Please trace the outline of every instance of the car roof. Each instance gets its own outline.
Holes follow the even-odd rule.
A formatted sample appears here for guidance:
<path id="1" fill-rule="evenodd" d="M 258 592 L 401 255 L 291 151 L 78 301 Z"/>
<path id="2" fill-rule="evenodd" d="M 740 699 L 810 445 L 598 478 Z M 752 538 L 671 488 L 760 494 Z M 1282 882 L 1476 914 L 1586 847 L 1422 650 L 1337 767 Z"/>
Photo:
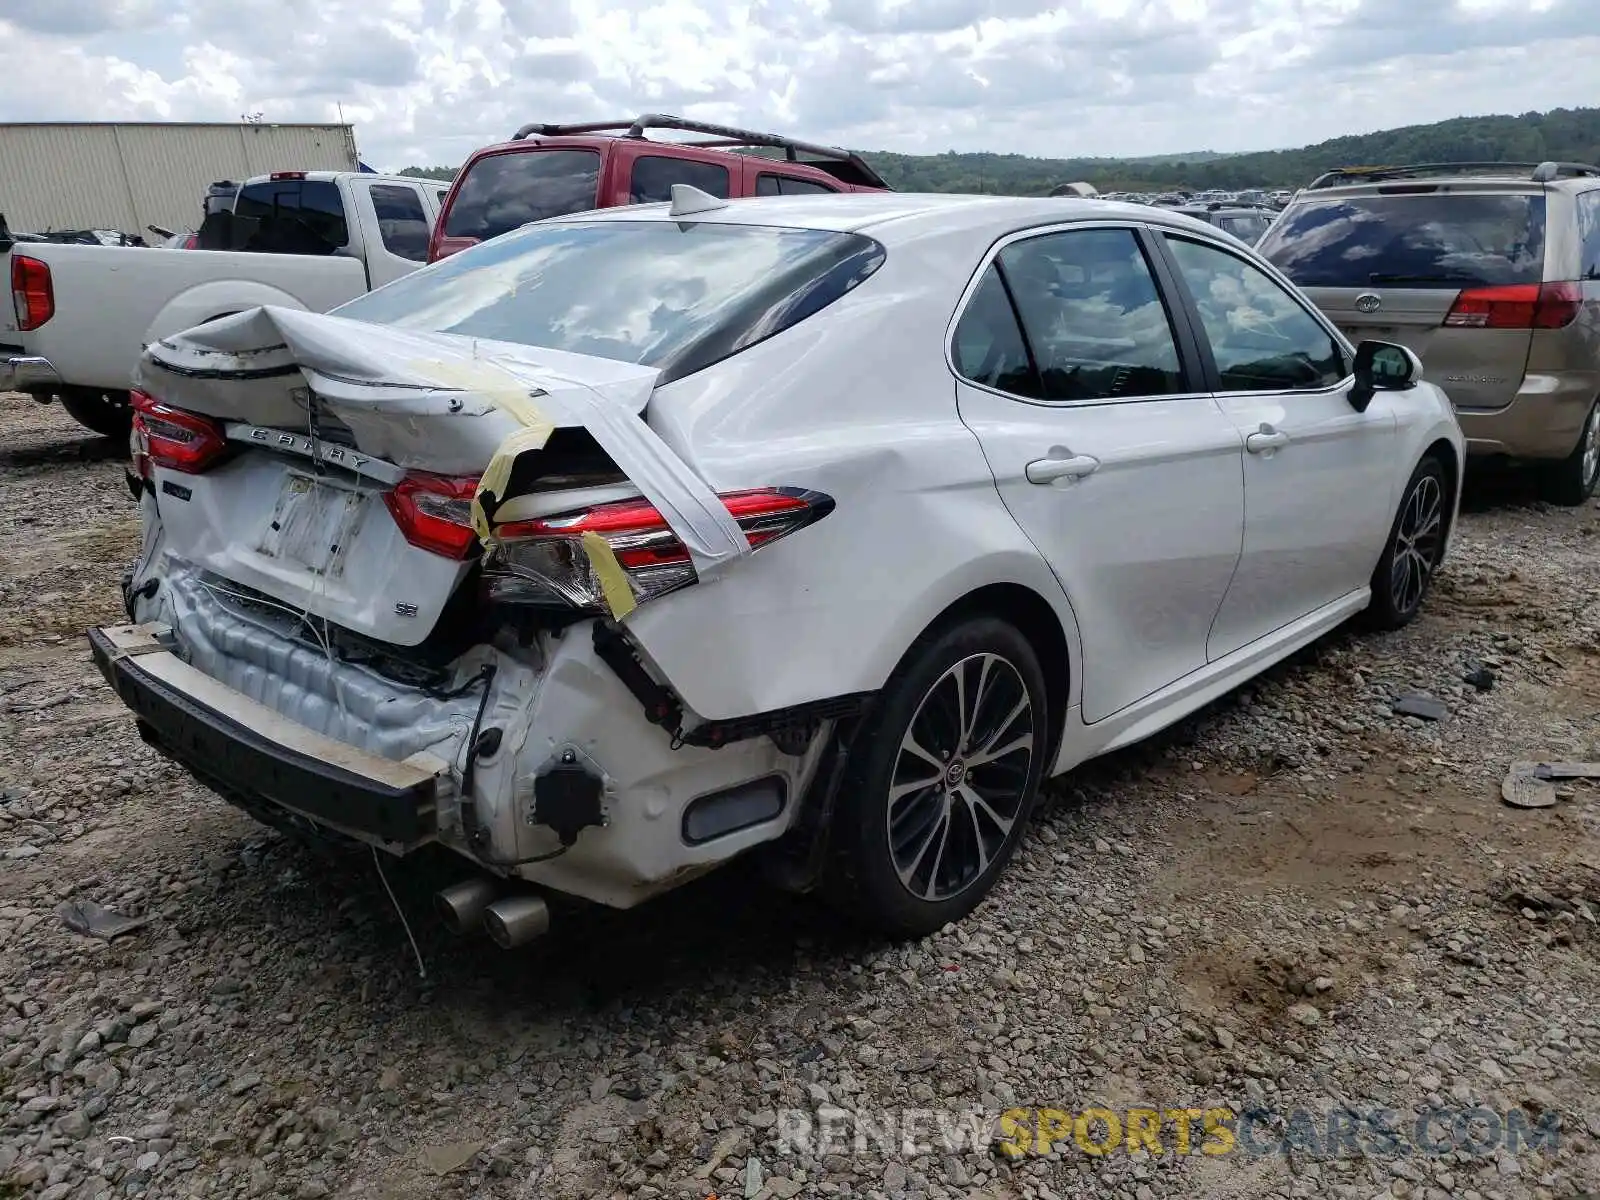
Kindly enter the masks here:
<path id="1" fill-rule="evenodd" d="M 881 239 L 896 240 L 933 233 L 992 228 L 997 234 L 1038 225 L 1097 220 L 1159 223 L 1206 233 L 1212 232 L 1207 224 L 1176 211 L 1137 204 L 1072 196 L 1037 198 L 935 193 L 860 192 L 825 195 L 758 197 L 726 201 L 725 206 L 693 213 L 694 221 L 866 233 Z M 684 220 L 670 216 L 670 204 L 658 203 L 597 210 L 553 218 L 541 223 L 576 223 L 649 220 L 656 221 Z"/>

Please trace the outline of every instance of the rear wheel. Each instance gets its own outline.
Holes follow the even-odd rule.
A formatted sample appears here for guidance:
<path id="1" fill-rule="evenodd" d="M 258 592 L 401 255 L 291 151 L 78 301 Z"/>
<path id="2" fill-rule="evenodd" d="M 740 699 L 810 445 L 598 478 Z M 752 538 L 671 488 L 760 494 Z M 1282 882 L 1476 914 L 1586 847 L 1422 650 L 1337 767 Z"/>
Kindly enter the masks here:
<path id="1" fill-rule="evenodd" d="M 846 916 L 893 936 L 921 937 L 969 914 L 989 891 L 1019 844 L 1037 795 L 1050 742 L 1046 690 L 1037 656 L 1019 630 L 995 617 L 974 617 L 962 621 L 927 641 L 902 664 L 883 692 L 882 703 L 854 738 L 860 756 L 844 783 L 832 834 L 833 856 L 823 890 Z"/>
<path id="2" fill-rule="evenodd" d="M 109 437 L 127 439 L 131 431 L 132 413 L 127 392 L 103 392 L 86 388 L 75 388 L 58 394 L 62 406 L 75 421 L 92 431 Z"/>
<path id="3" fill-rule="evenodd" d="M 1448 492 L 1446 474 L 1440 461 L 1430 453 L 1419 462 L 1407 484 L 1387 544 L 1371 579 L 1372 598 L 1366 614 L 1369 625 L 1382 630 L 1397 630 L 1408 623 L 1418 614 L 1444 550 Z"/>
<path id="4" fill-rule="evenodd" d="M 1600 401 L 1589 411 L 1577 443 L 1572 452 L 1565 460 L 1546 468 L 1545 484 L 1549 499 L 1556 504 L 1572 507 L 1581 505 L 1593 495 L 1600 480 Z"/>

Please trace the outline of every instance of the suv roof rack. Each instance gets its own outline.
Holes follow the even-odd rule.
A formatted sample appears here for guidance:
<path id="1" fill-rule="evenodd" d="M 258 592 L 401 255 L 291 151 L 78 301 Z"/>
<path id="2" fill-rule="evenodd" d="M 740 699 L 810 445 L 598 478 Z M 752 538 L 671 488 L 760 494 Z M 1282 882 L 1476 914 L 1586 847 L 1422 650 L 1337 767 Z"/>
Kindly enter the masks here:
<path id="1" fill-rule="evenodd" d="M 519 128 L 511 139 L 517 142 L 534 136 L 553 137 L 622 132 L 620 136 L 642 139 L 648 130 L 673 130 L 707 135 L 707 139 L 680 143 L 700 148 L 730 149 L 739 147 L 783 149 L 788 162 L 802 162 L 798 155 L 805 154 L 824 161 L 803 163 L 821 170 L 846 183 L 886 189 L 888 185 L 857 153 L 840 148 L 805 142 L 784 136 L 688 119 L 668 114 L 648 113 L 633 119 L 569 124 L 530 123 Z"/>
<path id="2" fill-rule="evenodd" d="M 1514 175 L 1526 172 L 1530 182 L 1546 183 L 1564 177 L 1600 177 L 1600 167 L 1580 163 L 1549 161 L 1540 163 L 1520 162 L 1487 162 L 1477 161 L 1378 166 L 1342 167 L 1325 172 L 1312 181 L 1305 190 L 1319 190 L 1351 183 L 1375 182 L 1443 175 L 1470 174 L 1489 174 Z"/>

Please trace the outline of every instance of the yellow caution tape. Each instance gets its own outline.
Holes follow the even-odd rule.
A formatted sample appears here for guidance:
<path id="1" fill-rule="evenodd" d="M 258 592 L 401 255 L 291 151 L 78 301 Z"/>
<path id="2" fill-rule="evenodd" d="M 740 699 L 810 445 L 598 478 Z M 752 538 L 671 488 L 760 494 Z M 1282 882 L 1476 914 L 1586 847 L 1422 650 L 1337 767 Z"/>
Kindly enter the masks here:
<path id="1" fill-rule="evenodd" d="M 632 612 L 637 605 L 637 601 L 625 572 L 617 559 L 613 548 L 608 541 L 592 530 L 582 534 L 581 543 L 600 583 L 603 598 L 614 620 L 620 621 Z"/>
<path id="2" fill-rule="evenodd" d="M 407 365 L 440 386 L 475 391 L 523 426 L 502 440 L 480 478 L 471 507 L 471 524 L 481 542 L 487 546 L 493 531 L 481 504 L 481 496 L 487 491 L 503 502 L 515 458 L 526 451 L 542 449 L 555 429 L 553 425 L 531 398 L 529 386 L 504 369 L 486 361 L 414 361 Z"/>
<path id="3" fill-rule="evenodd" d="M 488 492 L 503 502 L 515 459 L 525 452 L 542 449 L 555 427 L 533 401 L 530 386 L 491 362 L 477 361 L 415 361 L 407 365 L 440 386 L 475 391 L 522 426 L 500 442 L 480 478 L 471 507 L 472 527 L 482 543 L 489 545 L 493 531 L 480 500 Z M 598 579 L 604 601 L 614 620 L 622 620 L 637 607 L 637 599 L 610 543 L 596 533 L 586 532 L 580 540 Z"/>

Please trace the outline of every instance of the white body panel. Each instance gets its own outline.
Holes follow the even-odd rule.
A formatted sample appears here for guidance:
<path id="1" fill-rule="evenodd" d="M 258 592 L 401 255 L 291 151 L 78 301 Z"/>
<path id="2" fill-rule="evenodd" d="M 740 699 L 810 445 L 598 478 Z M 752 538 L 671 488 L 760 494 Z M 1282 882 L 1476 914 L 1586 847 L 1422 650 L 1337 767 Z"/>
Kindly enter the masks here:
<path id="1" fill-rule="evenodd" d="M 49 265 L 55 300 L 55 315 L 38 329 L 13 336 L 24 354 L 48 359 L 64 385 L 118 391 L 127 389 L 144 346 L 215 318 L 266 306 L 324 312 L 422 266 L 385 250 L 370 194 L 374 184 L 406 187 L 416 192 L 430 223 L 438 216 L 435 190 L 414 179 L 347 173 L 308 173 L 309 178 L 335 180 L 343 193 L 351 241 L 341 253 L 330 255 L 302 255 L 27 243 L 23 252 Z"/>
<path id="2" fill-rule="evenodd" d="M 1239 560 L 1245 501 L 1240 472 L 1242 439 L 1208 394 L 1101 404 L 1031 404 L 963 382 L 959 389 L 961 417 L 979 437 L 1008 510 L 1052 568 L 1077 617 L 1084 643 L 1077 673 L 1082 678 L 1082 710 L 1085 721 L 1098 721 L 1205 665 L 1207 637 Z M 1085 473 L 1036 484 L 1028 479 L 1028 464 L 1083 459 Z"/>
<path id="3" fill-rule="evenodd" d="M 1210 636 L 1209 658 L 1222 659 L 1267 632 L 1287 625 L 1345 595 L 1372 572 L 1388 533 L 1405 476 L 1400 470 L 1395 410 L 1389 395 L 1380 393 L 1366 412 L 1356 412 L 1349 403 L 1349 383 L 1318 394 L 1232 393 L 1218 399 L 1244 441 L 1245 526 L 1242 557 Z"/>
<path id="4" fill-rule="evenodd" d="M 794 326 L 642 396 L 641 368 L 615 363 L 614 389 L 595 360 L 436 334 L 421 335 L 298 313 L 271 317 L 285 337 L 284 361 L 328 394 L 363 451 L 410 442 L 433 471 L 489 460 L 488 373 L 549 392 L 554 424 L 588 429 L 687 543 L 716 529 L 694 523 L 699 491 L 783 487 L 826 493 L 835 506 L 825 517 L 757 553 L 720 555 L 701 582 L 641 604 L 620 623 L 640 658 L 694 719 L 732 719 L 881 689 L 943 613 L 978 594 L 1024 596 L 1058 625 L 1066 659 L 1045 664 L 1066 679 L 1053 771 L 1156 732 L 1363 609 L 1402 484 L 1430 446 L 1458 465 L 1463 443 L 1447 399 L 1428 383 L 1379 395 L 1358 415 L 1340 387 L 1323 397 L 1190 395 L 1044 407 L 958 381 L 946 356 L 946 338 L 976 272 L 1000 237 L 1063 221 L 1063 202 L 884 195 L 739 201 L 697 220 L 865 231 L 888 248 L 884 264 L 863 284 Z M 505 736 L 501 750 L 479 764 L 468 801 L 499 854 L 529 856 L 549 847 L 523 817 L 530 777 L 565 746 L 579 750 L 605 774 L 610 825 L 586 830 L 570 854 L 513 873 L 610 904 L 629 905 L 789 829 L 798 807 L 709 845 L 690 845 L 678 832 L 692 798 L 775 774 L 796 798 L 815 768 L 820 738 L 795 755 L 763 736 L 711 751 L 673 744 L 593 648 L 589 618 L 510 649 L 510 638 L 479 646 L 453 667 L 459 684 L 490 654 L 503 664 L 485 708 Z M 249 567 L 226 544 L 237 519 L 171 515 L 169 500 L 145 494 L 147 549 L 133 580 L 158 585 L 135 605 L 137 621 L 197 621 L 159 582 L 203 568 L 234 577 Z M 211 385 L 172 379 L 172 402 L 231 419 L 293 418 L 283 380 Z M 259 313 L 172 342 L 185 352 L 250 355 L 268 346 Z M 1215 239 L 1197 223 L 1146 209 L 1074 200 L 1087 220 L 1158 224 Z M 1098 459 L 1098 469 L 1070 484 L 1026 483 L 1028 464 L 1059 450 Z M 1291 441 L 1271 457 L 1246 453 L 1246 434 L 1265 420 L 1289 432 Z M 562 218 L 571 222 L 665 221 L 664 206 Z M 481 364 L 475 377 L 428 377 L 439 355 Z M 319 611 L 354 627 L 363 597 L 354 593 Z M 267 658 L 279 644 L 263 629 L 251 653 Z M 241 685 L 266 686 L 255 673 L 222 664 Z M 314 724 L 321 709 L 296 699 L 294 717 Z M 369 567 L 367 589 L 381 593 L 388 577 Z M 416 427 L 421 416 L 437 423 L 423 448 Z M 270 572 L 256 573 L 249 585 L 273 594 Z M 351 392 L 325 386 L 341 372 Z M 377 402 L 379 372 L 392 399 Z"/>

